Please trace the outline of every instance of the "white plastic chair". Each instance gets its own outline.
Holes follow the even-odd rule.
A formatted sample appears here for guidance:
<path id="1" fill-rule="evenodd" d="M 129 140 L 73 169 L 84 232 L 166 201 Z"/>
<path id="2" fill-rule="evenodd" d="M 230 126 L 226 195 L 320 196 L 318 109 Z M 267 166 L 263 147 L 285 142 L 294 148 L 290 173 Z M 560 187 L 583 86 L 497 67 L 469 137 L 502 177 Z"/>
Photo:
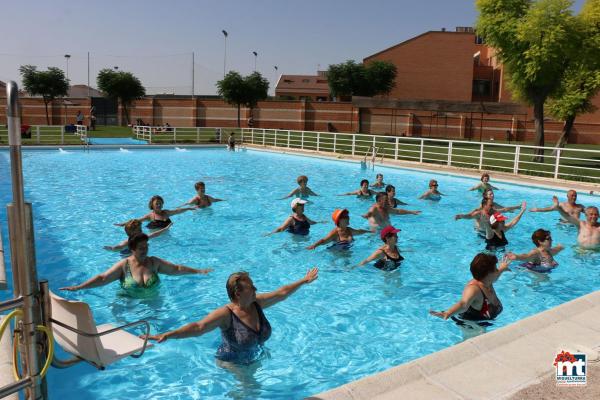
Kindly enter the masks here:
<path id="1" fill-rule="evenodd" d="M 108 365 L 125 357 L 130 356 L 137 358 L 141 356 L 147 348 L 153 346 L 147 342 L 150 327 L 147 321 L 142 320 L 117 327 L 107 324 L 96 326 L 89 305 L 84 302 L 67 300 L 50 292 L 51 302 L 51 319 L 54 338 L 59 345 L 66 351 L 100 369 L 104 369 Z M 146 339 L 141 339 L 123 329 L 139 325 L 145 325 L 146 331 Z"/>

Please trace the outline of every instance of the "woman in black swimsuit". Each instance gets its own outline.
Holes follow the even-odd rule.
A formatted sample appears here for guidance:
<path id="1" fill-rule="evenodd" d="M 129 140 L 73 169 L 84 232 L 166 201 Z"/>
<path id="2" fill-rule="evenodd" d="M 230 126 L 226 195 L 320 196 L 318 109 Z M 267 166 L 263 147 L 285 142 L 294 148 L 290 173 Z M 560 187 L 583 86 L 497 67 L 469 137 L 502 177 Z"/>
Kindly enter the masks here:
<path id="1" fill-rule="evenodd" d="M 276 233 L 287 231 L 292 234 L 305 236 L 309 234 L 310 226 L 316 224 L 317 222 L 310 219 L 304 213 L 304 207 L 307 201 L 296 197 L 291 203 L 293 214 L 286 219 L 283 224 L 270 233 L 265 235 L 266 236 Z"/>
<path id="2" fill-rule="evenodd" d="M 507 217 L 498 212 L 493 212 L 493 214 L 489 216 L 489 219 L 483 219 L 484 227 L 486 232 L 485 236 L 486 242 L 486 250 L 491 251 L 495 251 L 503 248 L 508 245 L 508 241 L 505 235 L 505 233 L 516 225 L 520 220 L 526 209 L 526 202 L 523 202 L 521 206 L 521 212 L 509 222 L 507 222 Z"/>
<path id="3" fill-rule="evenodd" d="M 151 212 L 138 219 L 140 222 L 147 221 L 151 221 L 145 226 L 149 229 L 162 229 L 168 227 L 171 223 L 170 216 L 176 215 L 188 211 L 196 209 L 191 207 L 178 208 L 174 210 L 166 210 L 162 209 L 164 202 L 163 198 L 157 194 L 149 200 L 148 206 Z M 127 222 L 114 224 L 118 226 L 124 226 Z"/>
<path id="4" fill-rule="evenodd" d="M 271 327 L 265 315 L 263 310 L 287 298 L 302 286 L 310 283 L 318 278 L 318 268 L 313 268 L 307 272 L 304 278 L 271 292 L 257 294 L 252 280 L 247 272 L 238 272 L 230 275 L 227 281 L 226 288 L 231 302 L 213 311 L 199 321 L 190 323 L 178 329 L 161 334 L 151 335 L 148 339 L 163 342 L 170 338 L 177 339 L 203 335 L 217 328 L 221 329 L 222 342 L 215 355 L 218 360 L 242 364 L 248 364 L 256 360 L 262 353 L 262 346 L 271 335 Z"/>
<path id="5" fill-rule="evenodd" d="M 483 253 L 478 253 L 471 263 L 470 268 L 472 275 L 474 279 L 468 282 L 463 291 L 462 298 L 456 303 L 448 309 L 444 311 L 436 311 L 430 310 L 430 314 L 445 320 L 458 313 L 461 319 L 476 321 L 492 320 L 502 312 L 503 307 L 494 289 L 493 284 L 503 272 L 507 271 L 511 260 L 505 257 L 497 268 L 498 258 L 494 255 Z"/>
<path id="6" fill-rule="evenodd" d="M 376 268 L 387 271 L 394 270 L 399 267 L 404 258 L 401 256 L 397 247 L 397 233 L 401 231 L 390 225 L 381 230 L 380 236 L 385 244 L 377 250 L 366 259 L 359 263 L 358 266 L 362 266 L 372 261 L 377 259 L 374 265 Z"/>

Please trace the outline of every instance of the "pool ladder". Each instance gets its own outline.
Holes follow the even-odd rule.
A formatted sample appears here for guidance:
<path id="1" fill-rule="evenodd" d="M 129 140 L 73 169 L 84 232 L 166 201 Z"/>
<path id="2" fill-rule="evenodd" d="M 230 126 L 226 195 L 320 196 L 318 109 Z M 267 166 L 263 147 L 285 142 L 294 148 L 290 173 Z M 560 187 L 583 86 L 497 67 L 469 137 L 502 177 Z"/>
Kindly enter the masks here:
<path id="1" fill-rule="evenodd" d="M 364 158 L 361 162 L 361 169 L 366 169 L 370 168 L 370 169 L 374 170 L 375 166 L 375 163 L 379 149 L 379 147 L 374 146 L 370 146 L 365 153 Z M 370 165 L 367 159 L 368 158 L 370 152 L 371 157 L 370 158 Z M 383 159 L 383 154 L 382 156 L 382 161 Z"/>

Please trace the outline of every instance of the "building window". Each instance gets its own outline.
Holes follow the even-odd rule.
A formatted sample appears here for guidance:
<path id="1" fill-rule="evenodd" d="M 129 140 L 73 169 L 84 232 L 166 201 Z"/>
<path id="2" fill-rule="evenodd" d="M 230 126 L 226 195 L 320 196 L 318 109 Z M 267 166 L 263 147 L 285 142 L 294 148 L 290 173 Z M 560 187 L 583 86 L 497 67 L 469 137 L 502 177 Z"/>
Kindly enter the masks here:
<path id="1" fill-rule="evenodd" d="M 284 82 L 287 83 L 291 83 L 294 82 L 290 79 L 284 79 Z"/>
<path id="2" fill-rule="evenodd" d="M 473 80 L 473 83 L 472 94 L 476 96 L 490 96 L 491 94 L 491 82 L 488 80 Z"/>
<path id="3" fill-rule="evenodd" d="M 309 83 L 310 81 L 310 79 L 302 79 L 302 82 L 305 83 Z"/>
<path id="4" fill-rule="evenodd" d="M 484 41 L 482 37 L 477 35 L 475 37 L 475 44 L 480 44 L 478 45 L 484 44 Z"/>

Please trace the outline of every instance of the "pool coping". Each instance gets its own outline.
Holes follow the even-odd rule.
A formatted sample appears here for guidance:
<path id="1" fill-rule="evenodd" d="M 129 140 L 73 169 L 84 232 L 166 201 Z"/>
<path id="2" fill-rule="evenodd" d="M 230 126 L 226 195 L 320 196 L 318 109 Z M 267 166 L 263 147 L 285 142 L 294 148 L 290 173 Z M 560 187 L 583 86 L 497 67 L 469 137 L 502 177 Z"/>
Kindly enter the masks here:
<path id="1" fill-rule="evenodd" d="M 562 351 L 587 353 L 588 368 L 600 359 L 600 290 L 598 290 L 491 332 L 470 339 L 450 347 L 406 363 L 310 397 L 315 400 L 395 399 L 405 397 L 408 392 L 411 399 L 434 399 L 438 400 L 453 399 L 504 399 L 551 376 L 557 370 L 553 365 L 555 356 Z M 600 382 L 587 382 L 596 388 Z M 572 333 L 567 338 L 566 332 Z"/>

